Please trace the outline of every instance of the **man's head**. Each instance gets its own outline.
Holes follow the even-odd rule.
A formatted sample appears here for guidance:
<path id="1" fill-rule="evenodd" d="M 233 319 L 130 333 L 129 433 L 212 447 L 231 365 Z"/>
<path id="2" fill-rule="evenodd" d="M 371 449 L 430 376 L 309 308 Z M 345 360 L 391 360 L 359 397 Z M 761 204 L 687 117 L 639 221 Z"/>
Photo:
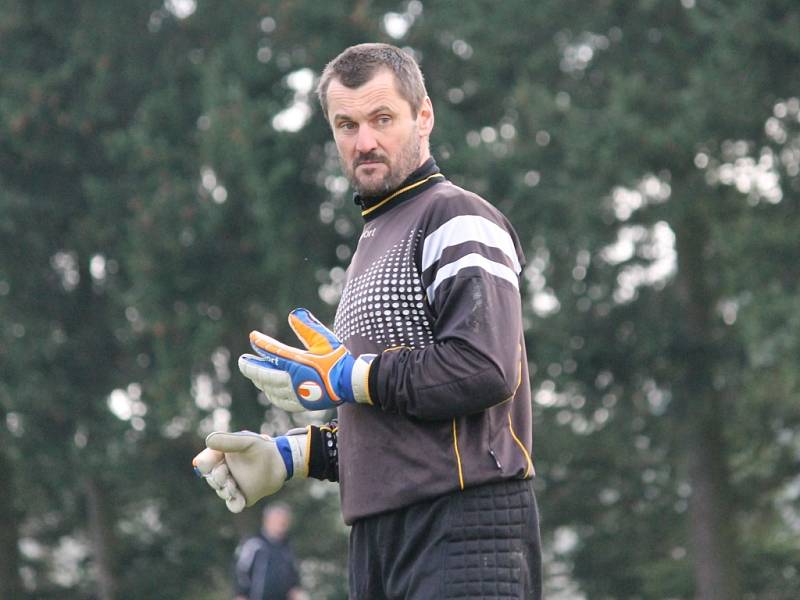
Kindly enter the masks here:
<path id="1" fill-rule="evenodd" d="M 362 44 L 348 48 L 326 66 L 317 89 L 323 111 L 331 126 L 344 172 L 357 192 L 363 195 L 379 195 L 394 189 L 430 156 L 429 138 L 433 125 L 433 110 L 425 89 L 423 78 L 418 66 L 412 57 L 401 49 L 385 44 Z"/>
<path id="2" fill-rule="evenodd" d="M 360 87 L 372 78 L 380 69 L 388 69 L 395 75 L 398 92 L 411 105 L 412 116 L 415 116 L 427 94 L 423 76 L 416 62 L 411 55 L 397 47 L 380 43 L 367 43 L 349 47 L 327 64 L 318 83 L 317 92 L 324 114 L 328 117 L 327 90 L 332 80 L 337 80 L 344 86 L 352 89 Z"/>
<path id="3" fill-rule="evenodd" d="M 264 509 L 262 515 L 262 529 L 267 538 L 277 541 L 283 540 L 287 535 L 291 522 L 292 516 L 290 506 L 282 502 L 274 502 L 267 505 Z"/>

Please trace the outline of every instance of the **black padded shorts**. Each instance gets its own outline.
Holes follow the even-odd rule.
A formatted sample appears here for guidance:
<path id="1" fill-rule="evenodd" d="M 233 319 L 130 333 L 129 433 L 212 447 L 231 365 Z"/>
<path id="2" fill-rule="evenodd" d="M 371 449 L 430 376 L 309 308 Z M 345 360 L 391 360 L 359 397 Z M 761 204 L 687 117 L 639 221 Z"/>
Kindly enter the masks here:
<path id="1" fill-rule="evenodd" d="M 531 480 L 511 480 L 467 489 L 391 512 L 359 520 L 352 526 L 349 548 L 349 583 L 351 600 L 437 600 L 442 599 L 541 600 L 541 559 L 538 512 Z"/>

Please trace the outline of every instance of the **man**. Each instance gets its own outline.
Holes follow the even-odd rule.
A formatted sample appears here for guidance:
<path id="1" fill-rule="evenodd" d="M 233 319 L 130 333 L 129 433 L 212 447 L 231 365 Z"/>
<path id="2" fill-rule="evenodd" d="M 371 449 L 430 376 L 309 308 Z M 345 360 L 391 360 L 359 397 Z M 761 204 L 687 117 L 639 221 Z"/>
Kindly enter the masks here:
<path id="1" fill-rule="evenodd" d="M 242 542 L 236 549 L 234 569 L 234 583 L 236 600 L 298 600 L 303 597 L 299 584 L 299 580 L 295 565 L 295 558 L 287 542 L 287 535 L 291 520 L 291 511 L 288 505 L 281 503 L 273 503 L 264 508 L 261 533 Z"/>
<path id="2" fill-rule="evenodd" d="M 277 406 L 287 410 L 338 409 L 338 423 L 292 431 L 275 439 L 247 432 L 210 434 L 194 465 L 234 512 L 278 490 L 288 478 L 311 477 L 339 481 L 344 521 L 351 525 L 349 564 L 350 597 L 355 599 L 410 598 L 541 598 L 538 516 L 532 485 L 530 386 L 522 328 L 519 278 L 524 260 L 516 234 L 503 215 L 481 198 L 448 182 L 430 155 L 429 140 L 435 117 L 418 64 L 404 51 L 385 44 L 362 44 L 347 49 L 326 66 L 317 89 L 322 109 L 331 126 L 344 171 L 354 189 L 365 222 L 331 332 L 302 308 L 291 312 L 289 322 L 307 350 L 290 347 L 259 332 L 250 333 L 255 355 L 241 356 L 238 367 Z"/>

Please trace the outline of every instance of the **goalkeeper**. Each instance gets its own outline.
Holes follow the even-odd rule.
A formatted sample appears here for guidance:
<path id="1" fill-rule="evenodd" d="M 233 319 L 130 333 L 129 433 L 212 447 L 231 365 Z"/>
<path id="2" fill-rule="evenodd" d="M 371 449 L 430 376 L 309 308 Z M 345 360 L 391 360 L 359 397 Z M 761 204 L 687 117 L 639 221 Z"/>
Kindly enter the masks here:
<path id="1" fill-rule="evenodd" d="M 408 53 L 386 44 L 364 44 L 348 48 L 326 66 L 318 85 L 318 95 L 365 224 L 352 260 L 331 332 L 304 309 L 293 310 L 288 319 L 303 348 L 289 346 L 257 331 L 249 336 L 254 353 L 240 357 L 239 368 L 277 406 L 288 411 L 337 409 L 337 420 L 325 427 L 309 427 L 274 438 L 247 432 L 210 434 L 194 465 L 234 513 L 281 489 L 286 480 L 311 477 L 339 482 L 344 521 L 351 525 L 349 560 L 350 598 L 369 600 L 388 598 L 541 598 L 541 567 L 538 514 L 533 488 L 531 396 L 522 324 L 519 280 L 525 260 L 516 234 L 504 216 L 484 199 L 449 182 L 440 171 L 428 147 L 435 116 L 418 65 Z"/>

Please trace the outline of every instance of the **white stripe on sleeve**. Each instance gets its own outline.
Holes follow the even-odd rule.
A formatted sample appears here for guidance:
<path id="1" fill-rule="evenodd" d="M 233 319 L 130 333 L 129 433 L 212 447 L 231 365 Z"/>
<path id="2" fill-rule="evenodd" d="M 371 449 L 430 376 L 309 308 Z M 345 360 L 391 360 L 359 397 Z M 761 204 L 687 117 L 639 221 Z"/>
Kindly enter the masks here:
<path id="1" fill-rule="evenodd" d="M 472 241 L 501 250 L 510 260 L 516 274 L 521 273 L 521 268 L 512 238 L 507 231 L 495 223 L 484 217 L 473 215 L 461 215 L 450 219 L 426 237 L 423 244 L 422 261 L 422 267 L 423 271 L 440 259 L 445 248 Z"/>
<path id="2" fill-rule="evenodd" d="M 471 267 L 477 267 L 482 269 L 493 275 L 509 281 L 518 289 L 518 283 L 517 274 L 511 269 L 504 265 L 493 261 L 477 253 L 471 253 L 451 263 L 445 265 L 437 271 L 436 278 L 426 291 L 429 303 L 433 304 L 436 290 L 443 281 L 454 276 L 463 269 Z"/>

